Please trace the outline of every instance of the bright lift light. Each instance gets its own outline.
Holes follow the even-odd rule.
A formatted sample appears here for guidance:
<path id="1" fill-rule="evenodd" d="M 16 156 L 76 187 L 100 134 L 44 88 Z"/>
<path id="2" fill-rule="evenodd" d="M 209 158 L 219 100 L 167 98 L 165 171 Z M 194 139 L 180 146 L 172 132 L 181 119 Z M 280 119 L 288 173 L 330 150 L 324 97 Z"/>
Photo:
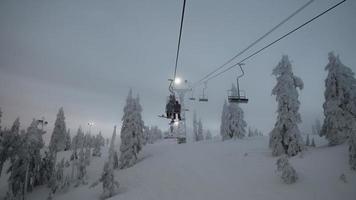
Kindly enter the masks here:
<path id="1" fill-rule="evenodd" d="M 176 77 L 174 81 L 175 84 L 178 85 L 181 83 L 181 79 L 178 77 Z"/>

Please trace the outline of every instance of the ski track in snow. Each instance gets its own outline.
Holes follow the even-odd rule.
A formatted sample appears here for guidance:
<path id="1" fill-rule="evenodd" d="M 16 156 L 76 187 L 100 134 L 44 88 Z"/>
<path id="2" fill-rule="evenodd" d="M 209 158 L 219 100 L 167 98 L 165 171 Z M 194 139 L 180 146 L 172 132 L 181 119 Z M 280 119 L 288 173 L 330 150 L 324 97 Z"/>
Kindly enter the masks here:
<path id="1" fill-rule="evenodd" d="M 341 145 L 333 147 L 322 146 L 315 148 L 310 148 L 302 154 L 289 159 L 299 176 L 299 180 L 293 185 L 285 185 L 276 173 L 276 158 L 272 157 L 268 145 L 268 137 L 255 137 L 241 140 L 200 142 L 178 145 L 168 141 L 161 141 L 151 145 L 146 145 L 140 155 L 139 162 L 131 168 L 116 171 L 116 178 L 120 184 L 119 193 L 110 199 L 117 200 L 214 200 L 220 199 L 263 200 L 269 199 L 278 200 L 298 200 L 302 199 L 311 200 L 356 200 L 356 173 L 349 170 L 347 145 Z M 94 182 L 101 175 L 104 163 L 107 158 L 107 151 L 106 147 L 101 158 L 93 157 L 91 164 L 88 168 L 89 184 L 75 188 L 71 187 L 68 192 L 58 192 L 54 199 L 59 200 L 82 199 L 99 199 L 102 189 L 100 184 L 94 188 L 89 188 L 90 184 Z M 28 200 L 45 200 L 48 195 L 48 188 L 42 186 L 36 188 L 33 192 L 28 194 Z M 2 175 L 0 179 L 0 199 L 4 196 L 7 189 L 6 180 L 8 175 Z M 339 178 L 343 172 L 346 176 L 348 183 L 342 182 Z M 69 157 L 70 152 L 60 153 L 59 157 Z M 67 173 L 70 173 L 70 168 L 67 168 Z"/>

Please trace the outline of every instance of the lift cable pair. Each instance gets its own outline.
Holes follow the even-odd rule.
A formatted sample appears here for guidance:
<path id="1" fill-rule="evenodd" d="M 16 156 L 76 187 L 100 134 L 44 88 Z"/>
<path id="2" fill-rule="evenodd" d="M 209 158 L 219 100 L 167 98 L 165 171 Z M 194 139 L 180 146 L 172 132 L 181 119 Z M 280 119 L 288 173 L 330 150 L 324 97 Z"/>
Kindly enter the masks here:
<path id="1" fill-rule="evenodd" d="M 237 79 L 237 84 L 239 84 L 238 79 L 242 77 L 244 74 L 242 67 L 243 64 L 244 66 L 244 62 L 263 51 L 276 43 L 290 35 L 308 24 L 327 13 L 340 5 L 346 1 L 347 0 L 342 0 L 321 13 L 312 18 L 295 28 L 283 35 L 267 45 L 251 54 L 238 62 L 237 63 L 232 65 L 224 70 L 212 76 L 209 76 L 222 68 L 221 66 L 215 70 L 213 71 L 216 71 L 212 73 L 202 79 L 195 84 L 194 84 L 192 88 L 196 87 L 202 84 L 203 83 L 206 85 L 207 82 L 215 78 L 228 71 L 237 66 L 239 66 L 242 73 Z M 245 103 L 249 102 L 245 95 L 242 95 L 239 91 L 235 99 L 233 95 L 232 95 L 228 98 L 230 102 Z M 258 43 L 256 41 L 260 41 L 258 40 L 257 39 L 254 43 Z M 252 47 L 254 45 L 249 45 L 249 47 L 251 46 Z M 240 92 L 239 87 L 238 85 L 238 92 L 239 90 Z M 306 5 L 308 5 L 309 1 Z M 299 8 L 297 11 L 300 10 Z"/>

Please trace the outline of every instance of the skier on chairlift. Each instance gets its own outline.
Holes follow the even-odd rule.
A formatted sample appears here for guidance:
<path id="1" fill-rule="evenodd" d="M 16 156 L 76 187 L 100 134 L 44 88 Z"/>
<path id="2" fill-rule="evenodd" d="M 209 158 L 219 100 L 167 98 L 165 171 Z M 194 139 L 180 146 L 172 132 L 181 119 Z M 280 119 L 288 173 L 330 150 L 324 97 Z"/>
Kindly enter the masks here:
<path id="1" fill-rule="evenodd" d="M 169 97 L 168 101 L 166 105 L 166 117 L 169 118 L 174 118 L 173 114 L 174 114 L 175 97 L 175 96 L 171 94 Z"/>
<path id="2" fill-rule="evenodd" d="M 178 120 L 181 120 L 181 114 L 180 116 L 181 110 L 181 103 L 180 105 L 178 101 L 176 101 L 174 105 L 174 119 L 177 119 L 176 116 L 177 118 L 177 114 L 178 116 Z"/>

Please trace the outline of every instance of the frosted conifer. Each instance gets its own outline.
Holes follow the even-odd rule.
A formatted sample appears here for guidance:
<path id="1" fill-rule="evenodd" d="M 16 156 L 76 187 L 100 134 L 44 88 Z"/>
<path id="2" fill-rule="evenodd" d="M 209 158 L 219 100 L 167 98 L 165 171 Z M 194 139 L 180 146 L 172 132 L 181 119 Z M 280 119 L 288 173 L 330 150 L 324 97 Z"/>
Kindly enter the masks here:
<path id="1" fill-rule="evenodd" d="M 302 140 L 298 126 L 301 121 L 299 110 L 300 103 L 298 99 L 298 92 L 296 88 L 303 89 L 303 81 L 298 77 L 293 74 L 292 70 L 292 66 L 289 60 L 287 55 L 283 55 L 282 59 L 279 63 L 274 69 L 272 74 L 277 77 L 277 82 L 276 86 L 272 89 L 272 94 L 276 96 L 277 104 L 278 102 L 277 115 L 277 120 L 273 129 L 270 134 L 270 138 L 269 145 L 272 150 L 272 156 L 278 156 L 284 154 L 291 156 L 295 155 L 302 150 Z"/>
<path id="2" fill-rule="evenodd" d="M 356 111 L 356 87 L 356 81 L 354 77 L 354 74 L 351 69 L 341 63 L 339 57 L 334 55 L 333 53 L 329 53 L 328 60 L 329 58 L 329 62 L 325 68 L 329 72 L 325 81 L 325 90 L 324 94 L 325 98 L 325 101 L 323 105 L 324 111 L 324 121 L 321 132 L 320 136 L 325 136 L 328 140 L 330 145 L 336 145 L 345 142 L 348 137 L 352 132 L 352 128 L 356 122 L 355 123 Z"/>

